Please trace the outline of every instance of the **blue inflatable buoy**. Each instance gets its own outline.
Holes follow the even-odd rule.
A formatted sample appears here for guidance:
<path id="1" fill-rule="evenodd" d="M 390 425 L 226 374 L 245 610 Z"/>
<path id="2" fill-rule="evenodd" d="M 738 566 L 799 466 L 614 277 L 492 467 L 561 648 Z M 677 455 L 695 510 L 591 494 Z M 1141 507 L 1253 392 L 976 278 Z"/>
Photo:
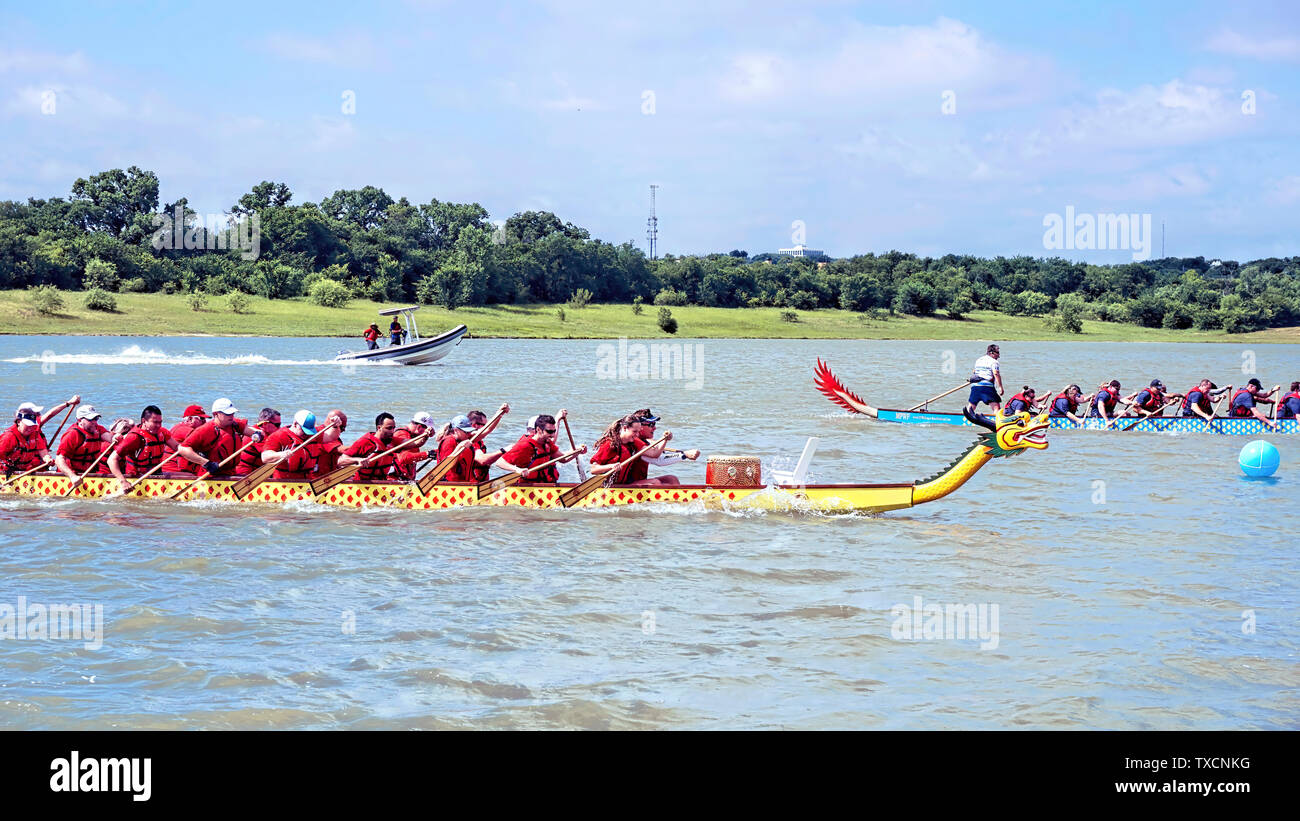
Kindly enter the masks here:
<path id="1" fill-rule="evenodd" d="M 1238 461 L 1240 468 L 1248 477 L 1261 478 L 1272 476 L 1278 468 L 1280 461 L 1280 454 L 1276 447 L 1270 443 L 1262 440 L 1257 440 L 1248 443 L 1240 451 Z"/>

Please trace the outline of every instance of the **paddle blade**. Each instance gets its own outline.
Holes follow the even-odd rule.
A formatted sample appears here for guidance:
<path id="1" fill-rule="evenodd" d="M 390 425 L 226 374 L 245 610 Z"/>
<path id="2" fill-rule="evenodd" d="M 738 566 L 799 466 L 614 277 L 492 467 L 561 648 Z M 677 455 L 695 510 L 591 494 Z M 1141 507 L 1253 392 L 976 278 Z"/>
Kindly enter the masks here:
<path id="1" fill-rule="evenodd" d="M 431 488 L 447 474 L 455 464 L 459 456 L 459 452 L 452 452 L 454 453 L 438 463 L 428 472 L 416 482 L 417 486 L 422 494 L 427 494 Z"/>
<path id="2" fill-rule="evenodd" d="M 493 479 L 482 482 L 477 485 L 477 497 L 480 501 L 498 491 L 518 483 L 523 477 L 519 474 L 513 473 Z"/>
<path id="3" fill-rule="evenodd" d="M 335 486 L 346 481 L 356 474 L 359 469 L 358 465 L 349 465 L 335 470 L 309 483 L 314 494 L 319 496 Z"/>
<path id="4" fill-rule="evenodd" d="M 276 463 L 268 463 L 260 466 L 232 485 L 232 491 L 241 502 L 256 486 L 270 477 L 276 467 Z"/>
<path id="5" fill-rule="evenodd" d="M 593 493 L 607 482 L 613 472 L 597 474 L 575 486 L 561 495 L 560 500 L 565 508 L 574 506 Z"/>

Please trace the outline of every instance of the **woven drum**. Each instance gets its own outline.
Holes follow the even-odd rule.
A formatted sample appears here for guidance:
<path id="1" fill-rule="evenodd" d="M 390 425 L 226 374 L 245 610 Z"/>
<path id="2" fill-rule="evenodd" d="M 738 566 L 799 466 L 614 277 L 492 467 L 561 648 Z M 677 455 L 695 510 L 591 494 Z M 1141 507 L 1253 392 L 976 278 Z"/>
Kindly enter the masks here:
<path id="1" fill-rule="evenodd" d="M 759 458 L 744 456 L 710 455 L 707 460 L 706 473 L 706 484 L 711 486 L 728 487 L 748 487 L 761 486 L 761 467 Z"/>

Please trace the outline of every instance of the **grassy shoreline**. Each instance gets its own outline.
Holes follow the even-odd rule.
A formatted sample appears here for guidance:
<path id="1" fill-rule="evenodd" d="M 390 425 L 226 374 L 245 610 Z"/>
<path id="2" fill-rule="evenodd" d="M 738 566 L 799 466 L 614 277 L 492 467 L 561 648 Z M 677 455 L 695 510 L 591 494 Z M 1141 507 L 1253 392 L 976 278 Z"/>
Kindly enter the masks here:
<path id="1" fill-rule="evenodd" d="M 1042 319 L 979 311 L 962 320 L 934 317 L 899 316 L 877 321 L 855 312 L 835 310 L 797 311 L 798 322 L 783 322 L 781 308 L 714 308 L 687 306 L 670 308 L 680 327 L 676 338 L 738 338 L 951 340 L 1300 343 L 1300 328 L 1280 328 L 1244 334 L 1188 330 L 1154 329 L 1125 324 L 1085 321 L 1083 334 L 1065 334 L 1047 330 Z M 225 297 L 209 297 L 206 310 L 195 312 L 186 303 L 186 295 L 117 294 L 118 313 L 104 313 L 84 309 L 82 292 L 64 292 L 64 308 L 57 317 L 38 316 L 27 305 L 25 290 L 0 291 L 0 334 L 29 335 L 358 337 L 372 321 L 387 329 L 387 322 L 376 313 L 396 304 L 354 300 L 344 309 L 321 308 L 302 299 L 276 300 L 249 297 L 251 313 L 231 313 Z M 565 306 L 532 304 L 488 306 L 451 311 L 435 306 L 422 306 L 416 315 L 422 334 L 428 336 L 464 323 L 477 338 L 674 338 L 656 327 L 657 307 L 648 306 L 637 316 L 630 305 L 593 305 L 579 310 Z M 563 307 L 565 321 L 556 313 Z"/>

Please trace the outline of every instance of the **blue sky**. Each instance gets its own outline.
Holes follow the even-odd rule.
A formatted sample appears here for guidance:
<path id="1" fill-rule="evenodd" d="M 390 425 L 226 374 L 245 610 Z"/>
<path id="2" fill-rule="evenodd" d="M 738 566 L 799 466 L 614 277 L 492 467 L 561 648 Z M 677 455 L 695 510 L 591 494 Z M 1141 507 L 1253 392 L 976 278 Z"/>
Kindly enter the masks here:
<path id="1" fill-rule="evenodd" d="M 1064 212 L 1151 214 L 1159 253 L 1159 224 L 1166 222 L 1168 254 L 1244 259 L 1300 254 L 1300 5 L 1285 3 L 1013 3 L 757 3 L 668 0 L 654 3 L 548 2 L 489 5 L 414 0 L 390 4 L 268 3 L 7 4 L 0 33 L 0 200 L 66 195 L 76 177 L 132 163 L 159 173 L 164 202 L 184 195 L 201 212 L 222 211 L 263 178 L 289 183 L 296 202 L 318 201 L 336 189 L 375 184 L 397 197 L 481 202 L 497 220 L 524 209 L 548 209 L 610 241 L 644 244 L 650 182 L 659 184 L 660 253 L 773 250 L 791 245 L 797 220 L 809 245 L 838 256 L 895 249 L 920 253 L 1045 254 L 1043 217 Z M 1129 261 L 1128 249 L 1059 252 L 1094 262 Z M 355 93 L 355 114 L 342 112 L 347 91 Z M 942 111 L 947 90 L 956 112 Z"/>

